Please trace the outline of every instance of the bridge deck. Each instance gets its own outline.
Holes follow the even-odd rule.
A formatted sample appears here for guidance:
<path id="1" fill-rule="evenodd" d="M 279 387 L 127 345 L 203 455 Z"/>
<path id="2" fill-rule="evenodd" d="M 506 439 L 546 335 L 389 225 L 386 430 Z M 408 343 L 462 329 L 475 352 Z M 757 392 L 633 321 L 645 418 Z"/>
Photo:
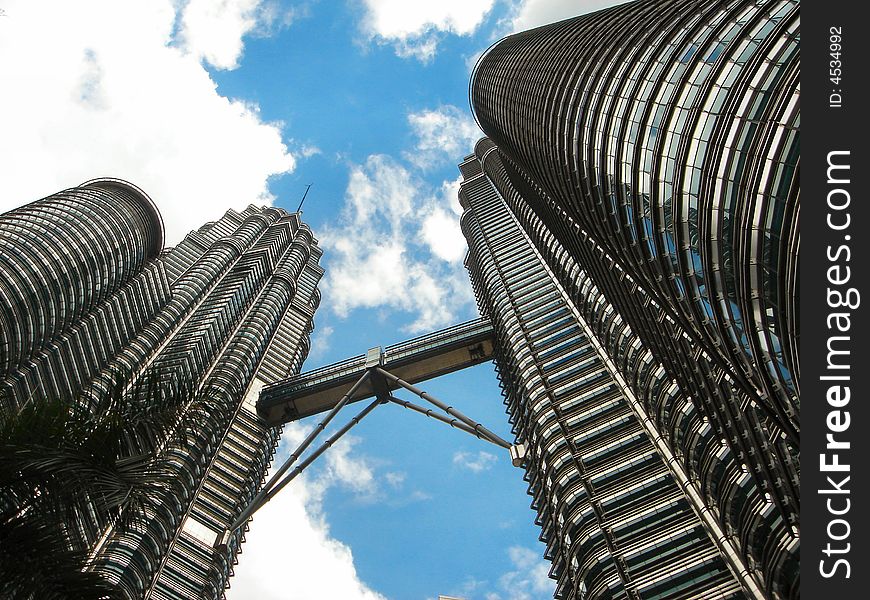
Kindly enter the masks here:
<path id="1" fill-rule="evenodd" d="M 490 360 L 493 352 L 493 328 L 487 319 L 477 319 L 387 347 L 383 352 L 379 366 L 400 378 L 412 384 L 446 374 Z M 297 375 L 263 389 L 257 403 L 257 411 L 270 427 L 326 411 L 332 408 L 360 377 L 367 368 L 367 355 L 362 355 Z M 351 399 L 351 403 L 377 395 L 375 388 L 385 385 L 391 390 L 397 387 L 388 383 L 382 376 L 368 378 Z"/>

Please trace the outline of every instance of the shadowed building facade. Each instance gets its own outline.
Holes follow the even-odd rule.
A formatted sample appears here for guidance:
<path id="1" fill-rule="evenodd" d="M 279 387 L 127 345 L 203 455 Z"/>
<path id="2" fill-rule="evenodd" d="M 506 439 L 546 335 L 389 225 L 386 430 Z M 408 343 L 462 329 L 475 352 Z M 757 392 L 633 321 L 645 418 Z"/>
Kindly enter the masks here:
<path id="1" fill-rule="evenodd" d="M 124 344 L 129 343 L 152 317 L 168 302 L 169 292 L 162 263 L 156 260 L 163 248 L 163 223 L 156 208 L 144 192 L 125 182 L 107 179 L 93 181 L 0 215 L 0 398 L 2 411 L 13 411 L 32 397 L 72 398 Z"/>
<path id="2" fill-rule="evenodd" d="M 703 504 L 686 473 L 662 439 L 658 423 L 649 416 L 651 405 L 682 401 L 679 391 L 593 284 L 536 217 L 525 208 L 516 192 L 506 199 L 492 181 L 504 172 L 493 144 L 484 141 L 478 145 L 479 156 L 471 156 L 461 166 L 464 176 L 460 196 L 464 210 L 461 226 L 469 244 L 468 267 L 482 314 L 489 315 L 495 331 L 496 363 L 514 433 L 529 451 L 526 476 L 546 548 L 545 557 L 554 563 L 550 573 L 557 581 L 556 598 L 736 598 L 763 597 L 737 554 Z M 583 292 L 587 302 L 578 306 L 543 257 L 554 258 Z"/>
<path id="3" fill-rule="evenodd" d="M 799 108 L 798 3 L 784 0 L 695 2 L 642 0 L 507 37 L 487 51 L 477 64 L 470 84 L 471 107 L 488 138 L 462 166 L 467 181 L 481 172 L 499 194 L 577 310 L 586 319 L 667 448 L 759 589 L 768 597 L 797 597 L 799 532 L 799 418 L 797 297 L 799 188 L 798 182 Z M 491 269 L 471 268 L 482 305 L 496 319 Z M 523 379 L 502 368 L 509 401 L 514 393 L 526 401 Z M 535 419 L 517 424 L 521 437 L 541 426 Z M 469 182 L 463 184 L 463 201 L 476 213 Z"/>
<path id="4" fill-rule="evenodd" d="M 213 409 L 199 416 L 193 433 L 167 450 L 173 469 L 170 499 L 150 514 L 147 524 L 121 532 L 110 528 L 95 514 L 71 525 L 80 544 L 91 550 L 96 565 L 131 598 L 221 598 L 244 534 L 237 531 L 222 554 L 213 550 L 214 541 L 259 489 L 278 440 L 279 429 L 266 427 L 253 409 L 260 387 L 298 371 L 308 351 L 313 315 L 319 303 L 320 251 L 308 227 L 299 218 L 280 209 L 251 207 L 233 212 L 192 232 L 174 248 L 163 249 L 163 223 L 148 195 L 126 181 L 102 179 L 56 194 L 0 216 L 0 374 L 3 410 L 14 410 L 29 400 L 56 398 L 84 402 L 109 392 L 119 381 L 129 384 L 152 372 L 176 386 L 208 391 Z"/>

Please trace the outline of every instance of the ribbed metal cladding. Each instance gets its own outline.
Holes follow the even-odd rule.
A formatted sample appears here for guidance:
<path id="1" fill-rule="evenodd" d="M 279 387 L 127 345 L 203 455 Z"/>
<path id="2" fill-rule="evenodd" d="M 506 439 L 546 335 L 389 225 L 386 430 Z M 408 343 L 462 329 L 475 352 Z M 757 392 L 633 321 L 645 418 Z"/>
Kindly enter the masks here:
<path id="1" fill-rule="evenodd" d="M 159 341 L 160 347 L 144 344 L 134 352 L 145 355 L 150 370 L 171 381 L 192 383 L 210 394 L 220 407 L 208 414 L 186 441 L 168 450 L 177 468 L 172 502 L 160 507 L 141 531 L 108 532 L 96 558 L 99 568 L 111 576 L 131 598 L 223 598 L 245 532 L 237 531 L 224 556 L 211 548 L 217 536 L 236 518 L 259 489 L 278 442 L 279 429 L 265 427 L 255 412 L 255 400 L 260 387 L 298 371 L 308 351 L 308 339 L 319 298 L 315 287 L 323 272 L 318 263 L 321 253 L 308 227 L 282 210 L 250 208 L 242 213 L 229 212 L 224 218 L 189 234 L 181 244 L 161 257 L 173 281 L 173 300 L 152 323 L 154 332 L 147 341 Z"/>
<path id="2" fill-rule="evenodd" d="M 12 408 L 29 399 L 50 398 L 74 399 L 84 407 L 95 407 L 120 382 L 127 384 L 154 376 L 172 389 L 184 388 L 209 395 L 212 403 L 187 438 L 164 449 L 175 475 L 169 500 L 153 510 L 146 522 L 122 532 L 112 528 L 104 516 L 91 511 L 68 525 L 71 543 L 91 552 L 94 567 L 116 582 L 126 598 L 223 598 L 245 532 L 237 531 L 224 555 L 212 548 L 217 535 L 233 521 L 261 487 L 281 430 L 266 427 L 254 409 L 260 388 L 299 371 L 308 351 L 314 313 L 320 301 L 317 285 L 323 273 L 317 240 L 298 216 L 276 208 L 249 207 L 240 213 L 234 210 L 188 234 L 175 248 L 163 250 L 163 227 L 155 207 L 141 189 L 120 180 L 102 179 L 68 190 L 0 216 L 0 330 L 5 347 L 0 382 L 5 407 Z"/>
<path id="3" fill-rule="evenodd" d="M 628 385 L 665 445 L 692 482 L 692 493 L 696 493 L 734 550 L 774 597 L 791 597 L 796 594 L 799 560 L 799 541 L 765 492 L 764 470 L 753 471 L 720 433 L 728 430 L 715 411 L 716 405 L 729 404 L 733 398 L 729 386 L 707 387 L 709 396 L 693 396 L 681 390 L 696 388 L 677 383 L 684 377 L 674 378 L 669 374 L 674 366 L 669 360 L 673 353 L 659 351 L 664 339 L 652 337 L 652 348 L 644 342 L 651 337 L 647 329 L 639 336 L 596 285 L 589 271 L 611 270 L 619 277 L 628 279 L 606 256 L 598 252 L 585 257 L 591 269 L 582 268 L 560 243 L 553 243 L 554 237 L 534 211 L 533 191 L 527 188 L 524 196 L 514 187 L 501 156 L 491 141 L 485 139 L 477 144 L 477 156 L 469 157 L 464 164 L 483 163 L 482 171 L 504 200 L 592 330 L 595 337 L 611 356 L 615 367 Z M 715 379 L 720 376 L 706 355 L 691 348 L 684 338 L 680 349 L 690 355 L 698 368 L 698 374 Z M 655 322 L 657 315 L 654 305 L 636 286 L 632 293 L 639 307 L 648 306 L 633 317 Z M 745 420 L 744 426 L 750 426 L 753 408 L 747 405 L 746 410 L 737 416 Z M 766 456 L 767 466 L 772 473 L 776 466 L 775 456 Z M 695 384 L 702 384 L 706 381 L 699 376 Z"/>
<path id="4" fill-rule="evenodd" d="M 744 397 L 761 406 L 774 439 L 782 432 L 796 447 L 799 428 L 797 287 L 799 191 L 798 183 L 799 115 L 799 3 L 785 0 L 749 1 L 642 0 L 507 37 L 482 57 L 473 74 L 470 93 L 476 118 L 510 165 L 537 186 L 551 207 L 542 217 L 578 261 L 582 262 L 580 229 L 614 261 L 681 331 L 706 352 Z M 631 296 L 618 283 L 597 282 L 628 317 Z M 777 492 L 789 520 L 796 523 L 797 495 Z"/>
<path id="5" fill-rule="evenodd" d="M 579 223 L 659 301 L 671 308 L 679 324 L 732 365 L 735 374 L 792 429 L 797 429 L 797 262 L 799 93 L 798 2 L 784 0 L 715 2 L 643 0 L 508 37 L 489 51 L 476 67 L 471 87 L 472 105 L 482 128 L 507 156 L 540 184 L 566 214 Z"/>
<path id="6" fill-rule="evenodd" d="M 799 94 L 798 3 L 777 0 L 701 2 L 642 0 L 508 37 L 484 54 L 473 73 L 470 94 L 476 118 L 497 147 L 502 179 L 519 192 L 525 209 L 542 221 L 679 388 L 712 431 L 741 473 L 740 492 L 720 478 L 712 446 L 699 452 L 697 435 L 671 436 L 667 443 L 691 471 L 694 458 L 705 501 L 717 506 L 724 531 L 735 538 L 749 566 L 763 574 L 765 592 L 785 597 L 796 596 L 799 507 L 797 314 Z M 563 279 L 579 307 L 583 302 L 576 273 L 564 272 Z M 735 500 L 723 500 L 723 487 Z"/>
<path id="7" fill-rule="evenodd" d="M 517 441 L 526 443 L 530 452 L 526 477 L 552 569 L 557 598 L 760 598 L 760 577 L 750 572 L 731 541 L 716 526 L 696 491 L 691 496 L 685 489 L 692 486 L 685 469 L 662 442 L 660 430 L 670 437 L 670 428 L 685 429 L 702 443 L 722 448 L 694 409 L 586 275 L 533 214 L 519 220 L 491 178 L 494 166 L 471 156 L 460 167 L 465 176 L 459 196 L 465 209 L 461 225 L 470 247 L 466 262 L 482 313 L 489 316 L 496 332 L 497 368 Z M 545 252 L 557 257 L 556 262 L 582 284 L 585 302 L 577 304 L 544 259 Z M 687 408 L 683 419 L 669 420 L 652 411 L 661 406 Z"/>
<path id="8" fill-rule="evenodd" d="M 32 396 L 56 395 L 69 398 L 95 370 L 94 356 L 103 358 L 131 339 L 144 322 L 134 310 L 130 322 L 124 322 L 130 304 L 141 303 L 147 314 L 166 301 L 168 292 L 161 268 L 146 264 L 158 255 L 163 245 L 163 223 L 149 196 L 130 183 L 112 179 L 100 179 L 61 192 L 0 215 L 0 374 L 1 410 L 10 410 Z M 108 323 L 122 323 L 120 329 L 109 331 Z"/>

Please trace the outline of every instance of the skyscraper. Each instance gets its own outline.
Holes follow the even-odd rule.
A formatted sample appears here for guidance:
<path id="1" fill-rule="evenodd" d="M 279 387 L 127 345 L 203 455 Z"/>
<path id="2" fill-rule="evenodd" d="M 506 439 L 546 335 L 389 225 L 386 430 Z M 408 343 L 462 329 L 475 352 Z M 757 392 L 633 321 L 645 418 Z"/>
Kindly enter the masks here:
<path id="1" fill-rule="evenodd" d="M 796 0 L 678 2 L 642 0 L 505 38 L 479 61 L 471 83 L 472 106 L 482 128 L 507 158 L 507 167 L 518 169 L 517 178 L 528 177 L 554 212 L 545 219 L 564 245 L 580 256 L 580 230 L 593 237 L 668 313 L 745 390 L 763 403 L 781 429 L 790 434 L 795 430 L 797 385 L 796 289 L 798 236 L 799 14 Z"/>
<path id="2" fill-rule="evenodd" d="M 319 302 L 320 251 L 308 227 L 299 218 L 280 209 L 251 207 L 202 226 L 173 248 L 163 250 L 162 220 L 147 194 L 125 181 L 101 178 L 0 215 L 0 356 L 3 410 L 14 410 L 25 402 L 50 397 L 88 403 L 122 381 L 126 386 L 150 373 L 194 391 L 208 390 L 216 407 L 198 420 L 194 434 L 165 449 L 173 469 L 170 499 L 149 514 L 148 523 L 122 531 L 110 527 L 95 514 L 72 525 L 79 544 L 90 550 L 95 564 L 131 598 L 221 598 L 244 533 L 236 531 L 225 553 L 216 553 L 212 544 L 260 487 L 280 432 L 264 426 L 254 412 L 254 401 L 261 386 L 298 371 L 307 353 L 313 316 Z"/>
<path id="3" fill-rule="evenodd" d="M 537 340 L 528 328 L 547 311 L 504 299 L 514 257 L 492 240 L 504 225 L 493 224 L 484 197 L 494 193 L 534 247 L 545 267 L 542 281 L 556 281 L 590 330 L 573 325 L 578 315 L 555 325 L 551 334 L 594 336 L 622 393 L 634 395 L 633 413 L 706 527 L 706 514 L 724 534 L 719 550 L 737 552 L 737 564 L 766 596 L 796 597 L 799 520 L 797 311 L 798 203 L 798 4 L 790 1 L 669 2 L 642 0 L 507 37 L 486 52 L 474 70 L 470 92 L 473 110 L 488 139 L 463 164 L 464 229 L 470 245 L 469 265 L 481 306 L 505 340 L 523 334 L 527 339 L 504 345 L 499 365 L 508 400 L 513 403 L 518 436 L 538 439 L 538 459 L 531 470 L 533 493 L 561 474 L 543 440 L 545 414 L 531 409 L 539 397 L 528 391 L 541 384 L 546 395 L 561 390 L 544 370 L 551 356 L 535 357 Z M 574 526 L 557 522 L 561 511 L 582 510 L 583 503 L 543 493 L 538 510 L 551 513 L 557 575 L 589 590 L 591 571 L 578 567 L 582 581 L 573 580 L 569 565 L 575 549 L 563 535 Z M 636 587 L 630 562 L 621 570 L 619 540 L 604 512 L 593 509 L 623 587 Z M 570 456 L 581 456 L 574 468 L 583 475 L 585 451 L 577 445 L 596 430 L 566 428 L 559 416 L 561 397 L 548 398 Z M 516 312 L 520 325 L 498 330 L 505 310 Z M 616 466 L 628 460 L 613 454 Z"/>
<path id="4" fill-rule="evenodd" d="M 60 193 L 0 215 L 0 324 L 0 399 L 3 412 L 13 410 L 33 397 L 72 398 L 124 345 L 130 342 L 170 299 L 163 263 L 157 260 L 163 246 L 163 223 L 155 206 L 141 190 L 125 182 L 102 179 Z"/>
<path id="5" fill-rule="evenodd" d="M 463 231 L 469 242 L 467 264 L 482 313 L 490 317 L 496 332 L 496 362 L 514 432 L 529 451 L 527 479 L 546 547 L 545 557 L 553 561 L 551 575 L 557 579 L 556 597 L 563 598 L 725 598 L 762 597 L 735 549 L 706 509 L 683 468 L 663 441 L 659 424 L 650 415 L 650 406 L 669 403 L 688 406 L 688 421 L 695 415 L 680 392 L 592 282 L 530 211 L 518 218 L 518 194 L 512 194 L 513 208 L 492 182 L 504 171 L 494 146 L 487 139 L 478 144 L 478 153 L 462 163 Z M 586 301 L 578 306 L 543 256 L 553 255 L 583 294 Z"/>

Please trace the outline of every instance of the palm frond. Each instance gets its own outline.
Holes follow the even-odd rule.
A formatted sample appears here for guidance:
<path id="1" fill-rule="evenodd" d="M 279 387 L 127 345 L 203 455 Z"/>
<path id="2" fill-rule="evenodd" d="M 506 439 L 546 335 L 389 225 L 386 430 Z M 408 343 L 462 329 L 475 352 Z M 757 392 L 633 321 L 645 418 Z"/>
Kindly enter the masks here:
<path id="1" fill-rule="evenodd" d="M 86 600 L 112 600 L 122 597 L 115 587 L 100 574 L 85 569 L 87 555 L 86 551 L 70 549 L 65 543 L 63 535 L 53 526 L 25 515 L 0 512 L 0 597 L 25 600 L 65 600 L 71 598 Z"/>
<path id="2" fill-rule="evenodd" d="M 86 394 L 85 400 L 73 403 L 48 399 L 28 404 L 16 414 L 0 416 L 0 597 L 45 598 L 63 597 L 110 598 L 112 587 L 97 573 L 84 572 L 86 548 L 76 531 L 78 523 L 96 519 L 99 527 L 114 525 L 122 529 L 145 521 L 149 512 L 163 502 L 174 481 L 167 450 L 185 439 L 220 405 L 219 396 L 174 383 L 173 379 L 150 374 L 128 388 L 119 379 L 104 393 Z M 21 547 L 27 567 L 14 573 Z M 50 567 L 54 574 L 46 579 L 44 568 Z"/>

